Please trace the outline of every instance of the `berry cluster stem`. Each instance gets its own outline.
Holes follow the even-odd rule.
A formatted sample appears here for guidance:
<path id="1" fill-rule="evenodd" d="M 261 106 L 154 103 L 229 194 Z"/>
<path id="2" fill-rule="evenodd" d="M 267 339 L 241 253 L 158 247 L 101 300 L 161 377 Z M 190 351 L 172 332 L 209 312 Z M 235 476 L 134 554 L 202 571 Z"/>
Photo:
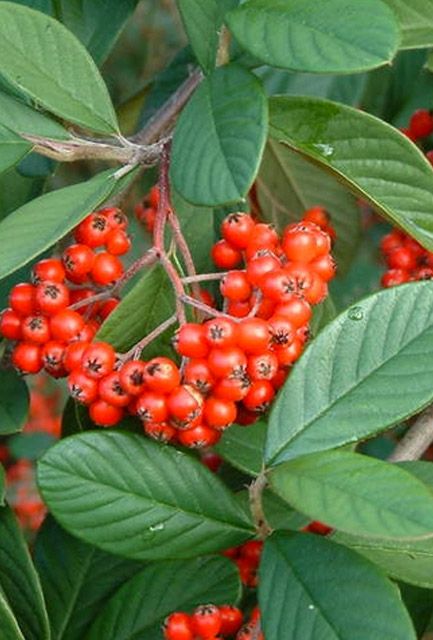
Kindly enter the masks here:
<path id="1" fill-rule="evenodd" d="M 262 500 L 263 492 L 267 485 L 267 479 L 263 470 L 252 483 L 249 487 L 249 496 L 250 506 L 257 532 L 257 533 L 261 540 L 265 540 L 273 531 L 267 522 L 263 507 L 263 504 Z"/>
<path id="2" fill-rule="evenodd" d="M 433 405 L 431 405 L 423 411 L 398 444 L 393 452 L 388 459 L 391 462 L 411 461 L 420 459 L 425 452 L 433 442 Z"/>

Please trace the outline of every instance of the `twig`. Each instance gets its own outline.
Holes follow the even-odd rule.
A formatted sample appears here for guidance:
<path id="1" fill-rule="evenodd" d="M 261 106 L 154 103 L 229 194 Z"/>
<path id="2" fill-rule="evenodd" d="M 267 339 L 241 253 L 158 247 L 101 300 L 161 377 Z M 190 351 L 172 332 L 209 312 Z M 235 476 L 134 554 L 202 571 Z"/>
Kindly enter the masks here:
<path id="1" fill-rule="evenodd" d="M 389 456 L 388 460 L 392 462 L 408 461 L 420 459 L 425 452 L 433 442 L 433 405 L 431 405 L 422 412 L 397 445 L 393 453 Z"/>
<path id="2" fill-rule="evenodd" d="M 182 256 L 188 276 L 191 278 L 192 290 L 194 297 L 200 300 L 200 288 L 196 279 L 197 275 L 192 255 L 183 234 L 177 217 L 171 209 L 168 211 L 168 221 L 173 233 L 174 240 Z"/>
<path id="3" fill-rule="evenodd" d="M 213 273 L 194 275 L 195 276 L 182 277 L 182 283 L 187 284 L 198 282 L 202 282 L 219 280 L 223 278 L 228 272 L 220 272 L 218 273 Z"/>
<path id="4" fill-rule="evenodd" d="M 219 317 L 231 320 L 234 322 L 238 322 L 242 320 L 242 318 L 238 318 L 217 310 L 201 301 L 194 298 L 185 294 L 181 295 L 181 301 L 185 304 L 197 309 L 207 315 L 211 317 Z"/>
<path id="5" fill-rule="evenodd" d="M 267 522 L 263 508 L 262 499 L 262 495 L 264 490 L 267 485 L 267 478 L 263 471 L 262 471 L 253 482 L 249 485 L 249 496 L 250 506 L 256 528 L 257 533 L 262 540 L 264 540 L 273 532 Z"/>

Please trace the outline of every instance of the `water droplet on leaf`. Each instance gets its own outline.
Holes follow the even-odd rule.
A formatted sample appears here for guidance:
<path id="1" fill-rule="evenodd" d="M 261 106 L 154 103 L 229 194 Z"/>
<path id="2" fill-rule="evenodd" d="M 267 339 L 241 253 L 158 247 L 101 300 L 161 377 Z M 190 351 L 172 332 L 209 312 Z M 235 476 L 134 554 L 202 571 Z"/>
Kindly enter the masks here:
<path id="1" fill-rule="evenodd" d="M 362 320 L 364 317 L 364 312 L 361 306 L 356 306 L 352 308 L 348 311 L 348 316 L 351 320 L 358 321 Z"/>

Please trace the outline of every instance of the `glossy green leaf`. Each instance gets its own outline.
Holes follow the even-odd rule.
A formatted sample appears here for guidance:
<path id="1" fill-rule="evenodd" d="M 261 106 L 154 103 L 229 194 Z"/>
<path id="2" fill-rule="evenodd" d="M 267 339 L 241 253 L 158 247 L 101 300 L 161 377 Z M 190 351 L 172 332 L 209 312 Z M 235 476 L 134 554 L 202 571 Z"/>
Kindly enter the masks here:
<path id="1" fill-rule="evenodd" d="M 154 266 L 151 270 L 147 271 L 138 282 L 124 298 L 121 303 L 108 318 L 98 333 L 98 339 L 109 342 L 120 352 L 126 351 L 173 314 L 174 306 L 174 299 L 173 290 L 165 272 L 160 266 Z"/>
<path id="2" fill-rule="evenodd" d="M 59 20 L 84 44 L 98 66 L 103 63 L 117 39 L 125 23 L 136 7 L 138 0 L 81 0 L 55 0 Z"/>
<path id="3" fill-rule="evenodd" d="M 24 5 L 45 13 L 49 15 L 53 14 L 52 0 L 13 0 L 15 4 L 19 4 Z M 1 0 L 2 2 L 5 0 Z"/>
<path id="4" fill-rule="evenodd" d="M 133 173 L 128 174 L 117 180 L 114 170 L 108 170 L 97 175 L 86 182 L 63 188 L 43 195 L 25 204 L 0 222 L 0 236 L 2 240 L 0 247 L 0 279 L 11 273 L 37 256 L 74 228 L 85 216 L 98 206 L 116 190 L 126 186 Z"/>
<path id="5" fill-rule="evenodd" d="M 38 11 L 9 2 L 1 2 L 0 7 L 0 43 L 1 73 L 8 81 L 34 99 L 49 111 L 80 126 L 102 133 L 116 133 L 118 129 L 115 113 L 106 87 L 92 59 L 80 42 L 58 21 Z"/>
<path id="6" fill-rule="evenodd" d="M 250 0 L 228 14 L 227 22 L 235 37 L 245 49 L 265 64 L 297 71 L 320 73 L 347 73 L 374 68 L 392 60 L 399 43 L 399 28 L 393 12 L 379 0 L 364 0 L 360 3 L 347 0 L 322 0 L 319 12 L 315 0 Z"/>
<path id="7" fill-rule="evenodd" d="M 239 66 L 232 64 L 217 69 L 201 83 L 179 118 L 174 135 L 171 168 L 171 177 L 175 188 L 185 199 L 195 204 L 211 206 L 239 200 L 245 196 L 257 173 L 267 133 L 267 102 L 259 80 L 252 74 Z"/>
<path id="8" fill-rule="evenodd" d="M 252 536 L 252 526 L 231 495 L 218 478 L 192 457 L 174 449 L 131 434 L 88 432 L 66 439 L 50 449 L 38 464 L 38 480 L 44 499 L 55 517 L 70 532 L 104 550 L 137 559 L 161 559 L 193 557 L 239 544 Z"/>
<path id="9" fill-rule="evenodd" d="M 259 602 L 262 614 L 262 625 L 266 640 L 281 640 L 286 637 L 295 640 L 368 640 L 415 640 L 416 636 L 409 616 L 401 601 L 398 589 L 372 564 L 357 554 L 320 536 L 301 533 L 291 534 L 278 533 L 272 536 L 265 544 L 259 571 Z"/>
<path id="10" fill-rule="evenodd" d="M 2 640 L 25 640 L 25 639 L 21 632 L 10 608 L 2 593 L 0 592 L 0 615 L 2 636 Z"/>
<path id="11" fill-rule="evenodd" d="M 20 376 L 13 370 L 0 370 L 0 435 L 4 435 L 21 431 L 27 420 L 30 402 L 28 389 L 26 384 Z"/>
<path id="12" fill-rule="evenodd" d="M 267 431 L 267 424 L 263 421 L 257 421 L 254 425 L 242 426 L 234 425 L 224 433 L 218 444 L 214 447 L 215 451 L 231 464 L 235 467 L 251 475 L 258 475 L 262 469 L 263 461 L 263 454 Z"/>
<path id="13" fill-rule="evenodd" d="M 414 625 L 418 638 L 424 638 L 423 634 L 427 631 L 432 616 L 433 604 L 433 591 L 424 589 L 415 586 L 400 582 L 398 586 L 400 591 L 403 602 L 408 611 Z"/>
<path id="14" fill-rule="evenodd" d="M 272 530 L 299 530 L 308 524 L 311 520 L 307 516 L 293 509 L 281 498 L 270 490 L 265 488 L 262 495 L 262 505 L 266 521 Z M 239 504 L 242 505 L 246 513 L 250 514 L 250 502 L 248 489 L 236 493 L 236 498 Z"/>
<path id="15" fill-rule="evenodd" d="M 35 546 L 35 561 L 46 600 L 50 623 L 52 640 L 82 640 L 90 625 L 99 613 L 104 604 L 113 596 L 121 585 L 142 569 L 142 564 L 103 552 L 90 545 L 86 544 L 71 536 L 58 525 L 52 517 L 48 516 L 37 535 Z"/>
<path id="16" fill-rule="evenodd" d="M 268 475 L 272 489 L 296 509 L 306 514 L 313 520 L 319 520 L 336 529 L 356 535 L 397 538 L 433 537 L 433 492 L 407 471 L 395 465 L 359 454 L 343 451 L 326 451 L 302 457 L 279 466 Z"/>
<path id="17" fill-rule="evenodd" d="M 361 234 L 361 215 L 355 197 L 333 177 L 328 175 L 322 168 L 313 166 L 303 158 L 275 140 L 269 140 L 266 146 L 259 175 L 256 181 L 257 192 L 263 219 L 272 223 L 280 230 L 293 221 L 298 221 L 305 210 L 318 205 L 325 207 L 331 217 L 332 224 L 336 231 L 337 237 L 333 251 L 338 267 L 338 274 L 346 273 L 356 253 Z"/>
<path id="18" fill-rule="evenodd" d="M 433 45 L 433 0 L 384 0 L 389 7 L 395 12 L 400 23 L 402 39 L 400 47 L 405 48 L 411 48 L 428 47 Z"/>
<path id="19" fill-rule="evenodd" d="M 270 133 L 271 137 L 289 146 L 334 175 L 372 205 L 377 210 L 418 240 L 428 248 L 433 248 L 433 217 L 431 209 L 431 194 L 433 190 L 433 169 L 419 149 L 402 134 L 382 121 L 359 110 L 323 100 L 308 98 L 287 98 L 270 99 Z"/>
<path id="20" fill-rule="evenodd" d="M 306 454 L 325 450 L 364 439 L 399 422 L 420 410 L 430 402 L 433 396 L 431 381 L 433 373 L 433 285 L 425 282 L 410 284 L 376 293 L 345 311 L 323 329 L 302 355 L 273 406 L 270 416 L 265 456 L 267 463 L 273 465 Z"/>
<path id="21" fill-rule="evenodd" d="M 49 640 L 50 636 L 48 618 L 44 600 L 38 576 L 33 565 L 22 531 L 13 513 L 9 507 L 2 507 L 0 511 L 0 591 L 7 600 L 16 618 L 25 640 Z M 3 614 L 0 612 L 0 629 L 3 634 Z"/>
<path id="22" fill-rule="evenodd" d="M 219 38 L 219 31 L 221 27 L 225 12 L 237 5 L 237 0 L 177 0 L 177 5 L 188 37 L 195 54 L 200 64 L 206 73 L 214 69 Z"/>
<path id="23" fill-rule="evenodd" d="M 8 448 L 11 455 L 16 459 L 36 460 L 45 453 L 45 451 L 57 441 L 56 437 L 43 431 L 33 431 L 35 432 L 23 433 L 12 436 L 8 439 Z"/>
<path id="24" fill-rule="evenodd" d="M 238 571 L 233 563 L 221 557 L 206 557 L 185 561 L 171 561 L 151 564 L 124 585 L 104 607 L 84 640 L 134 640 L 138 638 L 149 640 L 161 640 L 161 625 L 165 617 L 175 611 L 191 611 L 197 606 L 204 603 L 223 604 L 233 604 L 238 601 L 241 591 Z"/>
<path id="25" fill-rule="evenodd" d="M 71 136 L 66 129 L 54 120 L 33 108 L 5 93 L 0 92 L 0 125 L 1 125 L 17 133 L 25 133 L 49 138 L 60 139 L 67 139 Z"/>
<path id="26" fill-rule="evenodd" d="M 15 165 L 31 150 L 32 146 L 31 144 L 25 141 L 15 133 L 0 124 L 0 173 L 4 172 Z"/>

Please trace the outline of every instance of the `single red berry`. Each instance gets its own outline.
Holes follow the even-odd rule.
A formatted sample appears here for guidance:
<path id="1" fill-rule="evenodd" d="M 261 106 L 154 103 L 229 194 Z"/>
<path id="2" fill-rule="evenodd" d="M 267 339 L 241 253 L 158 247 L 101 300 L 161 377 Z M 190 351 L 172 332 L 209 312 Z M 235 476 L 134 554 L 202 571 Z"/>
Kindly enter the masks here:
<path id="1" fill-rule="evenodd" d="M 306 324 L 311 320 L 312 314 L 311 306 L 303 299 L 298 296 L 293 295 L 290 299 L 276 307 L 274 313 L 275 316 L 283 317 L 290 321 L 294 328 L 298 328 Z"/>
<path id="2" fill-rule="evenodd" d="M 167 406 L 170 417 L 170 422 L 177 428 L 188 428 L 192 422 L 201 416 L 204 403 L 203 397 L 199 391 L 190 385 L 182 384 L 174 389 L 167 398 Z"/>
<path id="3" fill-rule="evenodd" d="M 54 377 L 63 377 L 67 372 L 64 366 L 65 348 L 65 344 L 60 341 L 48 341 L 42 348 L 41 354 L 44 368 L 48 373 Z"/>
<path id="4" fill-rule="evenodd" d="M 260 287 L 265 297 L 269 298 L 277 303 L 282 303 L 292 299 L 293 295 L 298 293 L 296 284 L 287 272 L 287 269 L 280 269 L 276 271 L 266 274 L 262 279 Z"/>
<path id="5" fill-rule="evenodd" d="M 165 422 L 158 423 L 144 422 L 143 426 L 145 434 L 150 437 L 160 442 L 164 443 L 173 441 L 175 439 L 177 432 L 175 428 Z"/>
<path id="6" fill-rule="evenodd" d="M 65 309 L 70 303 L 70 295 L 68 287 L 62 283 L 45 281 L 37 285 L 35 292 L 35 300 L 38 310 L 47 315 L 53 315 Z"/>
<path id="7" fill-rule="evenodd" d="M 154 185 L 150 190 L 147 196 L 147 199 L 149 203 L 149 205 L 155 209 L 157 209 L 159 204 L 160 198 L 160 194 L 159 187 L 158 185 Z"/>
<path id="8" fill-rule="evenodd" d="M 38 284 L 44 281 L 56 282 L 63 283 L 65 279 L 66 275 L 63 265 L 59 259 L 49 258 L 40 261 L 32 268 L 32 281 L 34 284 Z"/>
<path id="9" fill-rule="evenodd" d="M 120 278 L 123 273 L 123 266 L 118 257 L 106 252 L 102 252 L 96 255 L 91 272 L 91 277 L 95 283 L 102 286 L 106 286 L 115 283 Z"/>
<path id="10" fill-rule="evenodd" d="M 89 345 L 90 343 L 86 341 L 77 340 L 72 342 L 66 347 L 64 355 L 64 359 L 63 363 L 66 370 L 70 372 L 80 367 L 83 354 Z"/>
<path id="11" fill-rule="evenodd" d="M 109 223 L 110 229 L 117 230 L 125 230 L 128 225 L 128 219 L 124 213 L 119 208 L 115 207 L 106 207 L 99 210 L 96 213 L 105 217 Z"/>
<path id="12" fill-rule="evenodd" d="M 315 206 L 305 211 L 303 215 L 303 220 L 314 223 L 323 230 L 326 230 L 330 223 L 330 217 L 326 210 L 321 206 Z"/>
<path id="13" fill-rule="evenodd" d="M 266 250 L 261 250 L 256 253 L 252 259 L 248 261 L 246 271 L 249 282 L 256 287 L 260 287 L 264 277 L 268 274 L 278 271 L 282 267 L 281 262 L 275 254 Z"/>
<path id="14" fill-rule="evenodd" d="M 293 340 L 295 336 L 293 324 L 285 317 L 276 315 L 269 320 L 269 328 L 271 335 L 271 340 L 273 345 L 278 346 L 288 346 Z"/>
<path id="15" fill-rule="evenodd" d="M 317 259 L 310 263 L 310 268 L 325 282 L 330 281 L 335 275 L 337 267 L 334 258 L 329 254 L 325 254 Z"/>
<path id="16" fill-rule="evenodd" d="M 190 385 L 199 391 L 201 394 L 206 395 L 210 392 L 215 382 L 215 380 L 211 373 L 206 359 L 192 359 L 186 363 L 183 373 L 183 380 L 185 384 Z"/>
<path id="17" fill-rule="evenodd" d="M 244 352 L 237 347 L 231 347 L 229 348 L 216 348 L 211 350 L 208 357 L 208 363 L 210 371 L 215 377 L 220 378 L 235 376 L 241 376 L 246 370 L 247 362 L 247 358 Z"/>
<path id="18" fill-rule="evenodd" d="M 251 380 L 272 380 L 275 376 L 277 372 L 279 364 L 276 355 L 271 351 L 266 351 L 257 355 L 251 355 L 248 359 L 247 372 Z"/>
<path id="19" fill-rule="evenodd" d="M 87 405 L 97 400 L 98 395 L 98 385 L 97 381 L 89 377 L 79 369 L 75 369 L 69 374 L 67 382 L 70 395 L 77 401 Z"/>
<path id="20" fill-rule="evenodd" d="M 392 269 L 383 274 L 381 281 L 381 285 L 384 287 L 390 287 L 400 285 L 409 281 L 410 279 L 410 275 L 408 271 L 404 269 Z"/>
<path id="21" fill-rule="evenodd" d="M 433 268 L 431 267 L 421 267 L 412 271 L 411 279 L 419 281 L 420 280 L 431 280 L 433 277 Z"/>
<path id="22" fill-rule="evenodd" d="M 130 395 L 137 396 L 144 390 L 144 384 L 145 362 L 138 360 L 130 360 L 122 366 L 119 373 L 120 377 L 120 382 L 125 391 Z"/>
<path id="23" fill-rule="evenodd" d="M 243 615 L 240 609 L 236 607 L 229 605 L 221 605 L 219 609 L 221 617 L 221 626 L 220 631 L 221 635 L 226 636 L 231 636 L 237 633 L 237 631 L 241 628 L 243 620 Z"/>
<path id="24" fill-rule="evenodd" d="M 194 635 L 191 624 L 191 618 L 186 613 L 180 612 L 175 612 L 166 618 L 163 627 L 163 631 L 165 640 L 194 640 Z"/>
<path id="25" fill-rule="evenodd" d="M 241 252 L 233 247 L 227 242 L 225 240 L 221 240 L 213 245 L 211 252 L 211 256 L 216 266 L 221 269 L 232 269 L 238 266 L 242 261 L 242 256 Z"/>
<path id="26" fill-rule="evenodd" d="M 250 540 L 242 545 L 240 551 L 241 555 L 246 558 L 252 563 L 258 566 L 260 561 L 261 555 L 263 548 L 263 542 L 256 540 Z"/>
<path id="27" fill-rule="evenodd" d="M 299 359 L 302 353 L 304 346 L 304 341 L 296 337 L 290 342 L 290 344 L 278 346 L 275 347 L 274 352 L 277 358 L 280 367 L 285 367 L 290 366 Z"/>
<path id="28" fill-rule="evenodd" d="M 157 357 L 149 361 L 145 366 L 144 377 L 145 384 L 151 389 L 166 394 L 170 393 L 176 387 L 180 384 L 181 378 L 179 370 L 175 363 L 171 359 L 163 357 Z"/>
<path id="29" fill-rule="evenodd" d="M 84 304 L 84 301 L 94 296 L 96 292 L 90 288 L 84 288 L 80 289 L 70 290 L 70 302 L 69 306 L 72 306 L 82 302 L 75 310 L 79 312 L 82 315 L 95 315 L 99 310 L 99 303 L 97 302 L 92 303 L 88 304 Z"/>
<path id="30" fill-rule="evenodd" d="M 238 323 L 237 346 L 247 354 L 260 354 L 267 350 L 269 345 L 271 336 L 270 335 L 268 322 L 262 319 L 256 318 L 247 318 Z"/>
<path id="31" fill-rule="evenodd" d="M 221 279 L 220 286 L 220 293 L 229 300 L 242 302 L 247 300 L 250 296 L 252 291 L 247 275 L 245 271 L 230 271 Z"/>
<path id="32" fill-rule="evenodd" d="M 291 283 L 292 293 L 296 293 L 302 297 L 311 304 L 317 304 L 323 300 L 327 294 L 327 286 L 319 276 L 315 272 L 311 270 L 310 266 L 292 263 L 287 266 L 285 270 Z"/>
<path id="33" fill-rule="evenodd" d="M 117 307 L 120 303 L 120 300 L 116 298 L 109 298 L 99 306 L 98 315 L 100 316 L 101 320 L 105 320 Z"/>
<path id="34" fill-rule="evenodd" d="M 248 392 L 250 385 L 250 380 L 247 375 L 244 374 L 240 376 L 234 376 L 226 378 L 221 378 L 212 390 L 212 395 L 220 399 L 237 402 L 243 399 Z"/>
<path id="35" fill-rule="evenodd" d="M 167 398 L 165 395 L 156 391 L 145 390 L 137 397 L 136 408 L 136 413 L 141 420 L 146 423 L 161 423 L 166 421 L 168 417 Z"/>
<path id="36" fill-rule="evenodd" d="M 62 255 L 62 261 L 68 278 L 74 282 L 74 278 L 78 278 L 79 281 L 91 271 L 96 255 L 89 246 L 82 244 L 74 244 L 66 248 Z"/>
<path id="37" fill-rule="evenodd" d="M 252 259 L 257 252 L 261 250 L 266 250 L 273 252 L 279 242 L 279 238 L 277 232 L 269 225 L 262 223 L 260 223 L 255 225 L 251 233 L 246 250 L 246 254 L 247 260 Z"/>
<path id="38" fill-rule="evenodd" d="M 83 372 L 88 376 L 92 378 L 98 379 L 108 375 L 114 368 L 116 357 L 115 351 L 111 345 L 105 342 L 94 342 L 88 346 L 83 355 L 81 365 Z"/>
<path id="39" fill-rule="evenodd" d="M 12 356 L 11 357 L 13 365 L 24 374 L 34 374 L 39 372 L 43 366 L 41 348 L 39 345 L 27 342 L 21 342 L 16 345 L 12 352 Z"/>
<path id="40" fill-rule="evenodd" d="M 91 319 L 86 323 L 80 331 L 75 337 L 74 339 L 83 342 L 91 342 L 95 336 L 98 330 L 100 325 L 95 319 Z"/>
<path id="41" fill-rule="evenodd" d="M 21 339 L 22 335 L 21 325 L 22 321 L 22 317 L 13 310 L 11 308 L 7 308 L 1 313 L 0 318 L 0 334 L 5 338 L 11 340 L 17 340 Z"/>
<path id="42" fill-rule="evenodd" d="M 206 337 L 205 328 L 201 325 L 193 323 L 186 323 L 181 326 L 176 333 L 173 341 L 177 352 L 182 356 L 196 358 L 202 358 L 206 357 L 209 351 L 209 346 Z"/>
<path id="43" fill-rule="evenodd" d="M 204 640 L 207 640 L 217 636 L 221 628 L 222 621 L 219 609 L 215 605 L 209 604 L 207 605 L 201 605 L 195 609 L 191 618 L 192 628 L 195 633 Z"/>
<path id="44" fill-rule="evenodd" d="M 10 292 L 9 297 L 9 305 L 13 311 L 21 316 L 25 316 L 32 315 L 35 310 L 35 288 L 32 284 L 26 283 L 21 283 L 14 286 Z"/>
<path id="45" fill-rule="evenodd" d="M 124 414 L 123 408 L 114 406 L 101 399 L 98 399 L 91 403 L 89 407 L 89 416 L 94 423 L 100 426 L 108 427 L 113 426 L 120 422 Z"/>
<path id="46" fill-rule="evenodd" d="M 130 401 L 130 397 L 124 390 L 120 383 L 120 377 L 118 371 L 113 371 L 100 380 L 98 390 L 100 398 L 111 405 L 118 407 L 126 407 Z"/>
<path id="47" fill-rule="evenodd" d="M 229 300 L 227 307 L 227 314 L 235 318 L 243 318 L 249 315 L 251 308 L 250 300 L 241 302 L 239 301 Z"/>
<path id="48" fill-rule="evenodd" d="M 77 312 L 71 310 L 65 309 L 66 310 L 60 311 L 51 317 L 50 322 L 50 326 L 52 337 L 55 339 L 67 342 L 77 337 L 79 333 L 83 328 L 85 324 L 83 317 Z"/>
<path id="49" fill-rule="evenodd" d="M 242 250 L 246 248 L 251 234 L 255 226 L 255 222 L 249 214 L 240 212 L 230 214 L 226 217 L 221 226 L 222 237 L 235 248 Z"/>
<path id="50" fill-rule="evenodd" d="M 105 246 L 108 252 L 113 255 L 118 256 L 126 254 L 131 248 L 132 244 L 130 239 L 126 232 L 120 229 L 113 229 L 109 234 L 106 241 Z"/>
<path id="51" fill-rule="evenodd" d="M 224 460 L 219 455 L 212 451 L 207 451 L 202 453 L 201 452 L 200 460 L 208 469 L 214 473 L 218 473 L 219 470 Z"/>
<path id="52" fill-rule="evenodd" d="M 202 288 L 200 290 L 200 298 L 203 303 L 206 304 L 211 307 L 214 308 L 216 307 L 215 300 L 211 293 L 207 290 Z"/>
<path id="53" fill-rule="evenodd" d="M 218 430 L 223 430 L 235 422 L 237 415 L 237 408 L 235 402 L 211 396 L 204 402 L 204 417 L 207 425 Z"/>
<path id="54" fill-rule="evenodd" d="M 404 244 L 405 234 L 399 230 L 393 229 L 390 233 L 386 234 L 381 240 L 380 244 L 380 248 L 383 253 L 386 254 L 397 248 L 399 248 Z"/>
<path id="55" fill-rule="evenodd" d="M 287 227 L 283 234 L 282 245 L 286 257 L 291 261 L 303 263 L 308 263 L 319 257 L 318 249 L 316 241 L 316 233 L 310 229 L 306 228 L 301 223 L 296 225 Z"/>
<path id="56" fill-rule="evenodd" d="M 178 437 L 179 443 L 188 448 L 200 448 L 214 446 L 219 440 L 221 436 L 220 432 L 208 426 L 202 425 L 198 425 L 188 429 L 178 431 Z"/>
<path id="57" fill-rule="evenodd" d="M 102 246 L 105 242 L 111 228 L 107 219 L 104 215 L 100 215 L 97 213 L 92 213 L 85 218 L 77 227 L 75 230 L 74 235 L 76 242 L 88 245 L 89 247 L 94 248 Z"/>
<path id="58" fill-rule="evenodd" d="M 235 346 L 237 338 L 237 323 L 229 319 L 223 318 L 216 318 L 208 321 L 203 325 L 206 339 L 208 343 L 211 347 L 220 347 L 222 348 Z"/>
<path id="59" fill-rule="evenodd" d="M 433 131 L 433 118 L 431 114 L 428 110 L 424 109 L 417 109 L 412 115 L 409 122 L 409 129 L 412 136 L 416 139 L 426 137 L 430 135 Z"/>
<path id="60" fill-rule="evenodd" d="M 248 410 L 260 413 L 265 412 L 275 395 L 275 390 L 271 383 L 267 380 L 260 380 L 252 383 L 252 384 L 248 393 L 243 400 L 243 404 Z"/>
<path id="61" fill-rule="evenodd" d="M 394 269 L 400 269 L 411 270 L 417 267 L 417 260 L 416 256 L 408 247 L 402 246 L 391 251 L 387 253 L 386 260 L 389 268 Z"/>
<path id="62" fill-rule="evenodd" d="M 50 338 L 50 326 L 49 321 L 45 316 L 39 315 L 34 315 L 26 317 L 22 324 L 22 335 L 24 340 L 40 344 L 46 343 Z"/>

